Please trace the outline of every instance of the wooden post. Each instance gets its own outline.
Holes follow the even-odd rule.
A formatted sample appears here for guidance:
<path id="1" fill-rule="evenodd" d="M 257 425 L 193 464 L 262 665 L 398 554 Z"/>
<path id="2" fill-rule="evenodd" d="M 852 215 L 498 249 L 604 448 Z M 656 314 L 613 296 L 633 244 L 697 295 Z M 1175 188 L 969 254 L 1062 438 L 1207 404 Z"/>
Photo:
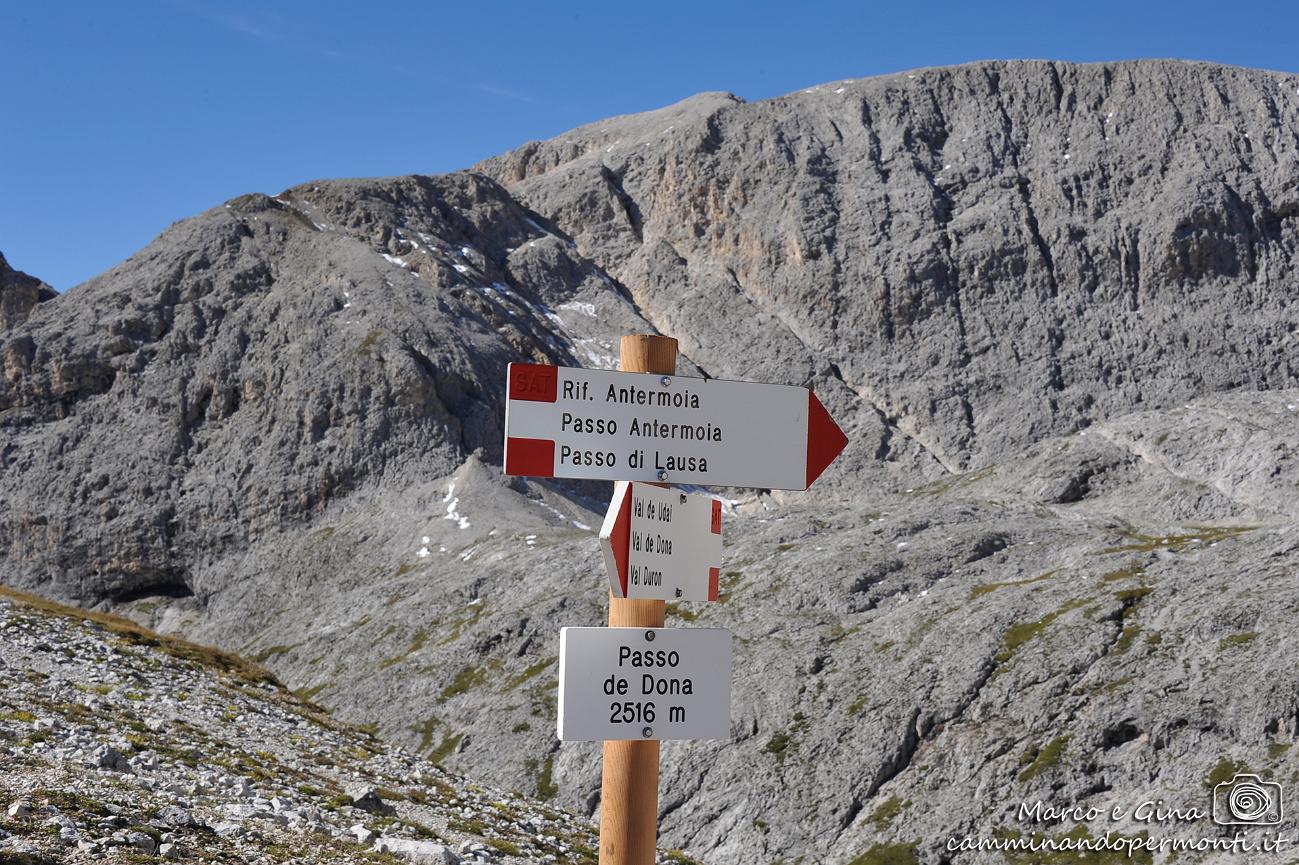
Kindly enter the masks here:
<path id="1" fill-rule="evenodd" d="M 656 859 L 659 764 L 659 741 L 605 741 L 603 753 L 599 864 L 604 865 L 653 865 Z M 675 375 L 678 346 L 675 338 L 639 334 L 623 336 L 620 345 L 620 367 L 622 371 Z M 610 594 L 609 627 L 657 628 L 664 626 L 665 602 L 661 600 L 629 599 L 617 598 Z"/>

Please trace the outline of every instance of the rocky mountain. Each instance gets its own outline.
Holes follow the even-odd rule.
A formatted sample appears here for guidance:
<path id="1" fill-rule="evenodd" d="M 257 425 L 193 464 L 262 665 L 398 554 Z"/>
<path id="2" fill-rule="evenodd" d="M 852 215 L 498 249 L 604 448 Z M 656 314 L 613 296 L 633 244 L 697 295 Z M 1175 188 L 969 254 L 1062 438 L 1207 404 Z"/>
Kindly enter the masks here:
<path id="1" fill-rule="evenodd" d="M 983 862 L 945 847 L 948 838 L 1068 833 L 1073 824 L 1021 820 L 1019 801 L 1133 807 L 1146 799 L 1203 807 L 1215 784 L 1248 767 L 1290 784 L 1299 701 L 1285 617 L 1295 606 L 1299 295 L 1299 76 L 1190 63 L 993 63 L 837 82 L 760 103 L 709 93 L 656 112 L 611 119 L 444 176 L 307 183 L 274 196 L 246 195 L 172 227 L 137 255 L 0 330 L 0 537 L 6 582 L 252 655 L 307 698 L 451 768 L 591 813 L 599 807 L 595 748 L 554 741 L 555 658 L 560 625 L 602 624 L 606 603 L 595 537 L 608 488 L 501 478 L 504 365 L 514 359 L 610 368 L 620 333 L 659 330 L 681 340 L 680 373 L 810 384 L 850 436 L 849 449 L 808 494 L 729 490 L 723 602 L 670 608 L 670 624 L 727 627 L 735 633 L 734 741 L 664 746 L 662 840 L 708 862 Z M 1088 837 L 1218 833 L 1213 823 L 1153 826 L 1129 819 L 1081 826 Z"/>

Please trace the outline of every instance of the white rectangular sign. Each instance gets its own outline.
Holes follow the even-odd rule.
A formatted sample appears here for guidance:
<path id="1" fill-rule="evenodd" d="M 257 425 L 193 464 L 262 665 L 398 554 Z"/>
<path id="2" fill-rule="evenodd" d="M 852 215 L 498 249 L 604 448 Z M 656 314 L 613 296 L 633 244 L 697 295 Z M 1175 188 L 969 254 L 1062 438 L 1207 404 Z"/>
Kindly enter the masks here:
<path id="1" fill-rule="evenodd" d="M 845 446 L 847 439 L 809 388 L 791 386 L 513 363 L 508 368 L 506 423 L 505 474 L 513 475 L 643 481 L 805 490 Z"/>
<path id="2" fill-rule="evenodd" d="M 600 533 L 602 551 L 614 596 L 623 598 L 706 601 L 717 600 L 722 551 L 722 502 L 710 496 L 688 493 L 641 483 L 619 482 L 615 485 L 614 494 Z"/>
<path id="3" fill-rule="evenodd" d="M 558 737 L 566 741 L 705 739 L 721 739 L 730 737 L 731 634 L 723 629 L 703 629 L 567 627 L 560 631 Z"/>

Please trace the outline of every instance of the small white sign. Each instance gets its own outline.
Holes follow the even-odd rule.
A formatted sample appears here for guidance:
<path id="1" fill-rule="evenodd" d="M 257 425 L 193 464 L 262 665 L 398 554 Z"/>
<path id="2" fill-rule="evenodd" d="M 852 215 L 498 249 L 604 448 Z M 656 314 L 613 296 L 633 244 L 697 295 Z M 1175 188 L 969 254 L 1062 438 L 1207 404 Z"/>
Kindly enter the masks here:
<path id="1" fill-rule="evenodd" d="M 722 502 L 710 496 L 686 493 L 641 483 L 618 482 L 600 534 L 602 549 L 613 595 L 620 598 L 707 601 L 717 600 L 722 550 Z"/>
<path id="2" fill-rule="evenodd" d="M 725 629 L 565 627 L 560 633 L 558 736 L 563 741 L 721 739 L 730 737 L 731 633 Z"/>
<path id="3" fill-rule="evenodd" d="M 813 392 L 804 387 L 514 363 L 508 365 L 504 467 L 506 475 L 620 480 L 801 490 L 808 487 L 843 449 L 848 440 Z"/>

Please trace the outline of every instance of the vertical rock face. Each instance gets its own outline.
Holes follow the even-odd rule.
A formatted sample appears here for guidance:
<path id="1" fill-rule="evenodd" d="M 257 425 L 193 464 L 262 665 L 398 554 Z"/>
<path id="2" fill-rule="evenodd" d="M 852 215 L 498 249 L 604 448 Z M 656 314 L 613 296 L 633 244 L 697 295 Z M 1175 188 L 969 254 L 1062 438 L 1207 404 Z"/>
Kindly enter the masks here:
<path id="1" fill-rule="evenodd" d="M 49 286 L 37 278 L 11 268 L 4 256 L 0 252 L 0 332 L 26 321 L 32 310 L 39 304 L 57 297 L 57 293 Z"/>
<path id="2" fill-rule="evenodd" d="M 656 112 L 612 119 L 515 150 L 457 175 L 308 183 L 272 197 L 248 194 L 175 226 L 131 259 L 45 305 L 15 301 L 0 335 L 0 580 L 125 611 L 262 658 L 287 681 L 348 717 L 464 771 L 592 811 L 598 803 L 594 750 L 554 742 L 555 629 L 603 621 L 604 597 L 593 527 L 605 490 L 503 480 L 500 471 L 504 368 L 512 360 L 613 367 L 618 334 L 657 328 L 682 340 L 681 372 L 812 385 L 850 436 L 850 447 L 808 494 L 734 493 L 721 603 L 673 611 L 670 622 L 725 627 L 736 633 L 733 741 L 665 747 L 663 839 L 712 861 L 947 861 L 941 844 L 954 834 L 1043 831 L 1017 822 L 1008 802 L 1035 798 L 1129 807 L 1150 798 L 1192 808 L 1226 765 L 1293 775 L 1296 699 L 1285 611 L 1294 608 L 1299 430 L 1299 77 L 1202 64 L 1145 61 L 1119 64 L 987 63 L 830 84 L 760 103 L 709 93 Z"/>
<path id="3" fill-rule="evenodd" d="M 600 122 L 486 161 L 479 167 L 574 237 L 579 249 L 628 286 L 637 305 L 710 373 L 842 379 L 847 392 L 838 408 L 877 414 L 888 430 L 875 442 L 885 456 L 906 442 L 947 470 L 977 468 L 1047 435 L 1065 433 L 1134 408 L 1169 406 L 1209 390 L 1294 386 L 1299 375 L 1294 273 L 1299 254 L 1299 77 L 1179 61 L 1076 65 L 1039 62 L 994 62 L 829 84 L 750 105 L 728 95 L 704 95 L 661 111 Z"/>

